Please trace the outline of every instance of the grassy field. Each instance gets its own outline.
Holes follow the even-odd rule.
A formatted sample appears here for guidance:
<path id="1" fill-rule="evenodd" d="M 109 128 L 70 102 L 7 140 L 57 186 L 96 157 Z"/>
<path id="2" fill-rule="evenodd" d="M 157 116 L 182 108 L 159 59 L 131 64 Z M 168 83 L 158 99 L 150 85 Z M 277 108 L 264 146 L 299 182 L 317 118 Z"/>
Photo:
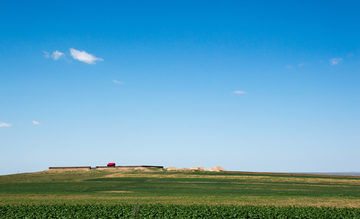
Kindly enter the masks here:
<path id="1" fill-rule="evenodd" d="M 360 179 L 322 177 L 318 176 L 282 176 L 258 174 L 230 173 L 190 172 L 175 172 L 155 170 L 149 171 L 140 171 L 122 172 L 114 170 L 97 170 L 85 171 L 80 170 L 76 171 L 48 171 L 0 176 L 0 205 L 26 205 L 33 204 L 37 205 L 64 204 L 102 204 L 106 205 L 123 204 L 165 204 L 188 205 L 196 204 L 213 205 L 242 205 L 265 206 L 297 206 L 360 207 Z"/>

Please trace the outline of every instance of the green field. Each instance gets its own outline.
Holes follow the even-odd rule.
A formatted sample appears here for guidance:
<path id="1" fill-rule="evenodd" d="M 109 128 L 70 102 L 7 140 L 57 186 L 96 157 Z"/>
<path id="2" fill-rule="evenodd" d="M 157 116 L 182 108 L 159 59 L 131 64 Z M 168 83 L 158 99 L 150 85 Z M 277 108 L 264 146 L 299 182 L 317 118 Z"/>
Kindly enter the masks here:
<path id="1" fill-rule="evenodd" d="M 158 204 L 154 205 L 143 204 L 139 205 L 122 204 L 120 205 L 43 205 L 21 206 L 0 206 L 0 218 L 90 218 L 176 218 L 230 218 L 261 218 L 265 219 L 272 218 L 349 218 L 360 218 L 360 209 L 358 208 L 304 207 L 279 207 L 257 206 L 243 206 L 221 205 L 162 205 Z"/>
<path id="2" fill-rule="evenodd" d="M 360 208 L 360 178 L 334 178 L 315 176 L 289 176 L 249 175 L 240 173 L 186 172 L 175 172 L 155 170 L 123 172 L 115 170 L 99 170 L 79 171 L 48 171 L 0 176 L 0 206 L 31 205 L 57 205 L 61 204 L 74 205 L 95 204 L 106 205 L 131 204 L 194 205 L 231 205 L 240 206 L 244 205 L 259 206 L 292 206 L 335 207 L 342 208 L 347 207 Z"/>

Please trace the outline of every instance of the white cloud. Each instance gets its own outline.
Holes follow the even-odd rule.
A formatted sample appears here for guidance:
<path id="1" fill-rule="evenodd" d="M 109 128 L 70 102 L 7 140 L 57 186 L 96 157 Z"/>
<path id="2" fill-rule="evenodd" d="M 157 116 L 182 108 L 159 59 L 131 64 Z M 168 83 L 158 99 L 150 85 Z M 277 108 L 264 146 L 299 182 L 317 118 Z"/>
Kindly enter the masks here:
<path id="1" fill-rule="evenodd" d="M 33 124 L 38 125 L 40 125 L 43 124 L 36 121 L 32 121 Z"/>
<path id="2" fill-rule="evenodd" d="M 246 92 L 241 90 L 236 90 L 238 91 L 234 91 L 234 94 L 246 94 Z"/>
<path id="3" fill-rule="evenodd" d="M 331 64 L 331 65 L 335 65 L 340 64 L 338 63 L 342 61 L 342 58 L 334 58 L 330 60 Z"/>
<path id="4" fill-rule="evenodd" d="M 64 53 L 58 51 L 54 51 L 56 52 L 53 52 L 51 56 L 54 60 L 58 60 L 61 56 L 65 56 Z"/>
<path id="5" fill-rule="evenodd" d="M 300 67 L 301 67 L 307 64 L 305 63 L 301 63 L 297 66 Z"/>
<path id="6" fill-rule="evenodd" d="M 292 69 L 292 66 L 289 65 L 285 67 L 288 69 Z"/>
<path id="7" fill-rule="evenodd" d="M 47 58 L 49 58 L 49 53 L 45 51 L 42 52 L 44 52 L 44 56 Z"/>
<path id="8" fill-rule="evenodd" d="M 113 82 L 118 84 L 122 84 L 124 83 L 116 80 L 113 80 Z"/>
<path id="9" fill-rule="evenodd" d="M 98 58 L 93 55 L 88 53 L 84 51 L 80 51 L 72 48 L 70 48 L 70 52 L 72 57 L 77 60 L 90 64 L 95 64 L 95 61 L 103 61 L 103 59 L 102 58 Z"/>
<path id="10" fill-rule="evenodd" d="M 0 127 L 9 127 L 13 124 L 9 123 L 0 122 Z"/>

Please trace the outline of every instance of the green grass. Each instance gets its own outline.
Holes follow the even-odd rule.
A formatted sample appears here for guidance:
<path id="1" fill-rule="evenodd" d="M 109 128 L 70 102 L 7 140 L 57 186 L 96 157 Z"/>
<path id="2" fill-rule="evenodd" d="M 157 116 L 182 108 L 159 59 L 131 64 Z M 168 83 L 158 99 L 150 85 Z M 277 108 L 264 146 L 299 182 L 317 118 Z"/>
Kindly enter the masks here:
<path id="1" fill-rule="evenodd" d="M 230 205 L 261 205 L 284 206 L 321 206 L 344 207 L 360 207 L 360 179 L 283 176 L 252 175 L 202 172 L 175 172 L 154 170 L 149 172 L 136 171 L 128 172 L 121 172 L 114 170 L 90 170 L 92 171 L 44 172 L 0 176 L 0 205 L 57 204 L 131 204 L 135 203 L 150 204 L 174 204 L 187 205 L 196 204 L 215 205 L 219 204 Z"/>
<path id="2" fill-rule="evenodd" d="M 0 206 L 0 218 L 267 218 L 354 218 L 360 218 L 360 209 L 354 208 L 341 208 L 343 209 L 331 208 L 301 207 L 275 207 L 253 206 L 224 206 L 192 205 L 188 206 L 174 205 L 134 205 L 125 204 L 116 206 L 102 205 L 48 205 L 26 206 Z"/>

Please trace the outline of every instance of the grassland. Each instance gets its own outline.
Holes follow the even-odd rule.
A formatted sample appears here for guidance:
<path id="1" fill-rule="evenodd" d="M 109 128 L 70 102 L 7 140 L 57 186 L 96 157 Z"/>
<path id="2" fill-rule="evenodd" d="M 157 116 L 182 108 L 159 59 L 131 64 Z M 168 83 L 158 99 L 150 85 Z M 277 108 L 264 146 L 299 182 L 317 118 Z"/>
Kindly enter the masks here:
<path id="1" fill-rule="evenodd" d="M 81 204 L 101 204 L 105 205 L 126 204 L 165 204 L 188 205 L 196 204 L 211 205 L 242 205 L 265 206 L 311 206 L 318 207 L 322 206 L 335 207 L 360 207 L 360 179 L 323 177 L 319 176 L 282 176 L 258 174 L 194 172 L 175 172 L 154 170 L 149 172 L 139 171 L 122 172 L 114 170 L 97 170 L 85 171 L 80 170 L 76 171 L 50 171 L 0 176 L 0 205 L 22 205 Z"/>

